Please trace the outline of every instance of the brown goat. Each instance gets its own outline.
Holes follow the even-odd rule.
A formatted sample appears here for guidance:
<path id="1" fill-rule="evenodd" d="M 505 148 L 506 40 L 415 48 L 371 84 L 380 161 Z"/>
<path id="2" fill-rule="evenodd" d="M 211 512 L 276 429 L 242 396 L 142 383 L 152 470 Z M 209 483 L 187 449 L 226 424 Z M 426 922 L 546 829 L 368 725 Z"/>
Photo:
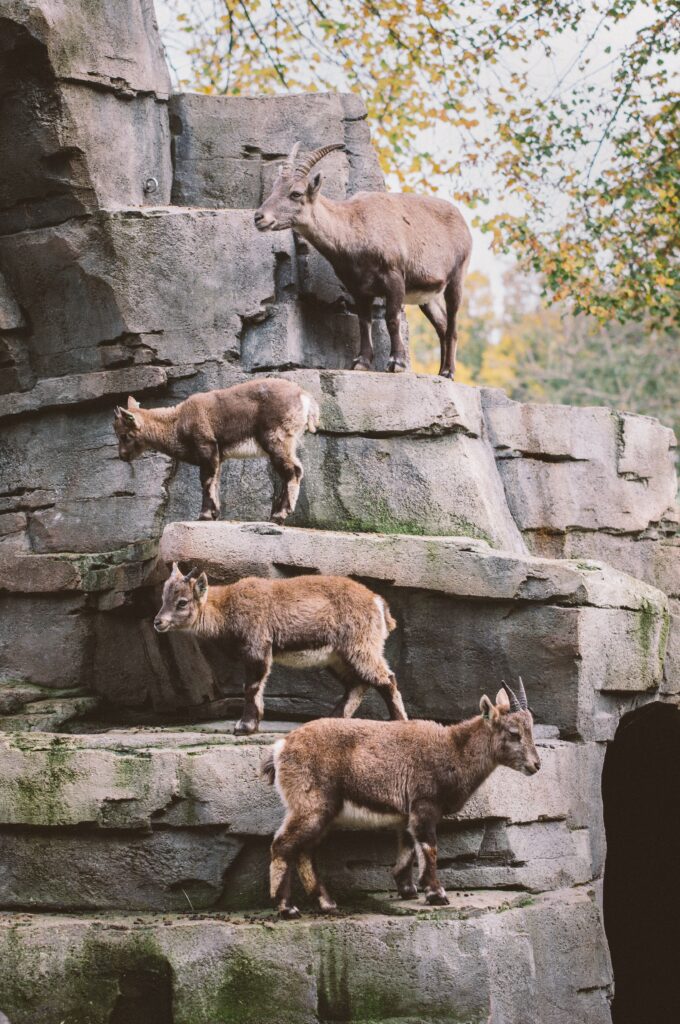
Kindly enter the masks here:
<path id="1" fill-rule="evenodd" d="M 450 202 L 430 196 L 362 191 L 343 201 L 334 201 L 320 194 L 321 174 L 309 181 L 308 174 L 318 161 L 333 150 L 345 148 L 340 143 L 315 150 L 298 163 L 298 142 L 281 168 L 270 195 L 253 216 L 259 231 L 275 231 L 291 228 L 308 241 L 327 259 L 353 299 L 360 323 L 360 352 L 353 364 L 354 369 L 370 370 L 374 362 L 371 330 L 373 301 L 383 297 L 386 305 L 386 322 L 392 345 L 387 369 L 395 373 L 406 368 L 406 355 L 401 336 L 400 315 L 404 304 L 418 304 L 437 332 L 441 349 L 440 376 L 454 378 L 457 341 L 456 321 L 472 245 L 471 234 L 461 214 Z"/>
<path id="2" fill-rule="evenodd" d="M 219 490 L 221 463 L 227 459 L 268 457 L 274 471 L 283 483 L 282 491 L 273 501 L 271 517 L 275 522 L 283 522 L 295 509 L 304 470 L 297 456 L 297 444 L 305 431 L 315 432 L 319 422 L 319 409 L 315 399 L 293 382 L 283 379 L 260 379 L 239 384 L 230 388 L 195 394 L 173 407 L 144 409 L 132 398 L 128 398 L 128 409 L 115 409 L 114 428 L 118 438 L 120 459 L 130 462 L 147 450 L 159 451 L 176 459 L 199 467 L 203 495 L 200 520 L 218 519 L 220 506 Z"/>
<path id="3" fill-rule="evenodd" d="M 518 698 L 507 686 L 497 694 L 495 707 L 486 695 L 480 701 L 481 715 L 448 728 L 429 721 L 390 723 L 320 719 L 296 729 L 269 749 L 261 770 L 271 784 L 275 784 L 287 811 L 271 847 L 271 895 L 283 917 L 300 916 L 290 899 L 292 873 L 296 864 L 304 887 L 324 912 L 337 909 L 318 876 L 312 852 L 331 826 L 363 828 L 397 826 L 400 832 L 399 854 L 393 873 L 399 894 L 404 900 L 417 895 L 412 879 L 413 860 L 418 857 L 421 884 L 428 905 L 445 905 L 449 901 L 437 875 L 437 826 L 445 814 L 456 813 L 497 766 L 504 765 L 532 776 L 540 769 L 540 760 L 533 741 L 533 721 L 521 680 Z"/>
<path id="4" fill-rule="evenodd" d="M 175 563 L 163 591 L 163 604 L 153 624 L 158 632 L 187 629 L 198 636 L 218 638 L 235 649 L 245 663 L 244 712 L 235 730 L 238 735 L 257 732 L 264 709 L 263 691 L 273 662 L 296 668 L 327 667 L 346 690 L 333 713 L 347 718 L 354 714 L 369 686 L 374 686 L 385 702 L 392 719 L 407 719 L 395 677 L 383 656 L 384 642 L 395 624 L 385 600 L 357 582 L 347 578 L 315 575 L 273 580 L 249 577 L 227 586 L 209 586 L 206 575 L 195 570 L 184 576 Z"/>

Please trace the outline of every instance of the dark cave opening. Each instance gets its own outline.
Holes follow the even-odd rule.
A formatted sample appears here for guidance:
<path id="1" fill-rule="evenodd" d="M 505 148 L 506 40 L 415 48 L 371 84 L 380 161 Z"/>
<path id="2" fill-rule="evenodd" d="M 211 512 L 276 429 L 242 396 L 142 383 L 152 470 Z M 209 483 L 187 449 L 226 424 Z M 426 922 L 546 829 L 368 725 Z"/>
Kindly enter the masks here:
<path id="1" fill-rule="evenodd" d="M 624 715 L 604 760 L 602 790 L 607 847 L 604 880 L 604 921 L 613 964 L 615 984 L 613 1024 L 663 1024 L 680 1020 L 680 986 L 677 974 L 680 962 L 680 709 L 657 701 Z"/>
<path id="2" fill-rule="evenodd" d="M 169 964 L 160 960 L 143 958 L 141 963 L 122 972 L 118 980 L 120 992 L 107 1024 L 173 1024 L 172 997 L 172 974 Z"/>

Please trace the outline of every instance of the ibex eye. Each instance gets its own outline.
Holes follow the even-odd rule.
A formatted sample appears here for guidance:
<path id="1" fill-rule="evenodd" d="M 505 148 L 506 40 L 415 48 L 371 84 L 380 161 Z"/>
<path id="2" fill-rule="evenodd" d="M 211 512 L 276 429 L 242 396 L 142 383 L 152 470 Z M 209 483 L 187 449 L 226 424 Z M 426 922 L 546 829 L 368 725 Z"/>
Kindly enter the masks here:
<path id="1" fill-rule="evenodd" d="M 303 192 L 296 191 L 289 194 L 291 199 L 296 200 L 302 199 L 304 194 Z"/>
<path id="2" fill-rule="evenodd" d="M 189 603 L 187 599 L 182 599 L 178 600 L 176 605 L 177 609 L 185 608 L 188 604 Z"/>
<path id="3" fill-rule="evenodd" d="M 520 732 L 516 730 L 509 730 L 510 736 L 514 739 L 519 739 L 520 737 Z"/>

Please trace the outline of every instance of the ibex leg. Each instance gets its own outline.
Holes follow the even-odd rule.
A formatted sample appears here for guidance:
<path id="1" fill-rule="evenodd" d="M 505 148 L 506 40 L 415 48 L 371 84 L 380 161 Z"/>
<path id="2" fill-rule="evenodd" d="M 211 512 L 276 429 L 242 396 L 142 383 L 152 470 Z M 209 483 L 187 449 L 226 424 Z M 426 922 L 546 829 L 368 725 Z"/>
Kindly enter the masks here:
<path id="1" fill-rule="evenodd" d="M 262 658 L 255 659 L 251 658 L 246 659 L 245 664 L 246 681 L 244 688 L 244 706 L 242 716 L 235 728 L 235 734 L 240 735 L 247 735 L 258 731 L 264 708 L 263 692 L 266 681 L 271 670 L 272 660 L 272 654 L 270 649 Z"/>
<path id="2" fill-rule="evenodd" d="M 296 438 L 288 436 L 282 437 L 270 435 L 263 440 L 263 446 L 269 456 L 273 470 L 282 482 L 282 487 L 279 495 L 274 497 L 271 517 L 273 521 L 282 523 L 295 509 L 304 472 L 296 453 Z"/>
<path id="3" fill-rule="evenodd" d="M 358 678 L 358 682 L 365 687 L 370 686 L 375 687 L 384 701 L 391 719 L 396 720 L 407 720 L 407 715 L 394 673 L 392 673 L 387 663 L 383 657 L 366 655 L 362 653 L 354 654 L 347 659 Z M 345 717 L 349 717 L 356 708 L 351 711 L 345 710 Z"/>
<path id="4" fill-rule="evenodd" d="M 447 324 L 448 318 L 443 296 L 439 296 L 420 306 L 421 310 L 435 329 L 440 343 L 440 365 L 438 373 L 442 375 L 445 368 L 446 340 Z"/>
<path id="5" fill-rule="evenodd" d="M 391 350 L 387 366 L 388 372 L 402 372 L 406 369 L 407 358 L 401 335 L 401 317 L 405 295 L 405 286 L 403 276 L 399 273 L 393 273 L 388 277 L 386 297 L 386 324 L 390 338 Z"/>
<path id="6" fill-rule="evenodd" d="M 219 517 L 220 505 L 220 458 L 217 443 L 210 445 L 206 445 L 200 452 L 202 460 L 199 465 L 199 471 L 202 490 L 202 505 L 199 520 L 215 520 Z"/>
<path id="7" fill-rule="evenodd" d="M 417 894 L 417 890 L 413 882 L 412 874 L 413 864 L 415 857 L 415 846 L 413 838 L 406 829 L 402 829 L 399 834 L 398 856 L 392 873 L 396 883 L 399 896 L 403 899 L 414 898 Z"/>
<path id="8" fill-rule="evenodd" d="M 438 878 L 437 871 L 437 847 L 436 828 L 440 818 L 439 811 L 427 804 L 421 803 L 412 809 L 409 821 L 409 830 L 414 839 L 419 863 L 420 873 L 419 881 L 421 886 L 425 891 L 426 902 L 431 905 L 445 905 L 449 902 L 445 891 Z"/>
<path id="9" fill-rule="evenodd" d="M 331 912 L 337 910 L 337 904 L 329 895 L 319 876 L 313 855 L 307 852 L 299 854 L 298 861 L 298 871 L 300 879 L 308 895 L 316 899 L 322 912 Z"/>
<path id="10" fill-rule="evenodd" d="M 310 846 L 319 841 L 328 822 L 328 816 L 321 808 L 311 812 L 307 809 L 304 815 L 293 812 L 288 814 L 275 836 L 271 847 L 270 892 L 280 914 L 288 918 L 300 917 L 299 910 L 291 902 L 292 873 L 301 854 Z"/>
<path id="11" fill-rule="evenodd" d="M 353 296 L 359 321 L 360 337 L 360 354 L 353 360 L 352 368 L 358 370 L 369 370 L 373 369 L 374 353 L 372 339 L 372 318 L 373 298 Z"/>
<path id="12" fill-rule="evenodd" d="M 457 343 L 457 317 L 462 298 L 463 277 L 466 269 L 466 265 L 456 271 L 447 284 L 444 294 L 447 312 L 447 322 L 445 338 L 442 348 L 442 364 L 439 372 L 442 376 L 453 379 L 455 374 Z"/>

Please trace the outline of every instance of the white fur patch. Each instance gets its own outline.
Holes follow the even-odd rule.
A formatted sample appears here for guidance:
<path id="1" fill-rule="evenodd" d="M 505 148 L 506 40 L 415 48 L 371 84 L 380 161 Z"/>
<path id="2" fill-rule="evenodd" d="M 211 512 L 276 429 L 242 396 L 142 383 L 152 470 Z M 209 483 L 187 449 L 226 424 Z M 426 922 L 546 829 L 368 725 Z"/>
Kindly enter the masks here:
<path id="1" fill-rule="evenodd" d="M 405 304 L 412 304 L 423 305 L 441 295 L 443 291 L 414 291 L 406 294 L 404 300 Z"/>
<path id="2" fill-rule="evenodd" d="M 295 651 L 282 651 L 275 654 L 273 659 L 276 664 L 298 669 L 309 668 L 321 668 L 326 666 L 334 660 L 335 654 L 334 648 L 330 646 L 325 646 L 320 648 Z"/>
<path id="3" fill-rule="evenodd" d="M 304 419 L 307 420 L 309 416 L 310 410 L 310 396 L 303 392 L 300 396 L 301 405 Z"/>
<path id="4" fill-rule="evenodd" d="M 398 827 L 404 823 L 406 817 L 395 812 L 377 812 L 349 801 L 344 801 L 341 811 L 332 824 L 336 827 L 348 829 L 374 829 Z"/>
<path id="5" fill-rule="evenodd" d="M 285 739 L 280 739 L 273 744 L 273 760 L 275 771 L 275 777 L 274 782 L 275 788 L 284 807 L 287 808 L 287 801 L 279 782 L 279 761 L 285 745 Z"/>
<path id="6" fill-rule="evenodd" d="M 266 457 L 266 453 L 254 438 L 249 438 L 222 451 L 222 459 L 245 459 Z"/>
<path id="7" fill-rule="evenodd" d="M 379 611 L 382 620 L 383 634 L 383 639 L 387 638 L 389 634 L 387 626 L 385 608 L 385 604 L 382 598 L 376 595 L 374 598 L 374 602 Z"/>

